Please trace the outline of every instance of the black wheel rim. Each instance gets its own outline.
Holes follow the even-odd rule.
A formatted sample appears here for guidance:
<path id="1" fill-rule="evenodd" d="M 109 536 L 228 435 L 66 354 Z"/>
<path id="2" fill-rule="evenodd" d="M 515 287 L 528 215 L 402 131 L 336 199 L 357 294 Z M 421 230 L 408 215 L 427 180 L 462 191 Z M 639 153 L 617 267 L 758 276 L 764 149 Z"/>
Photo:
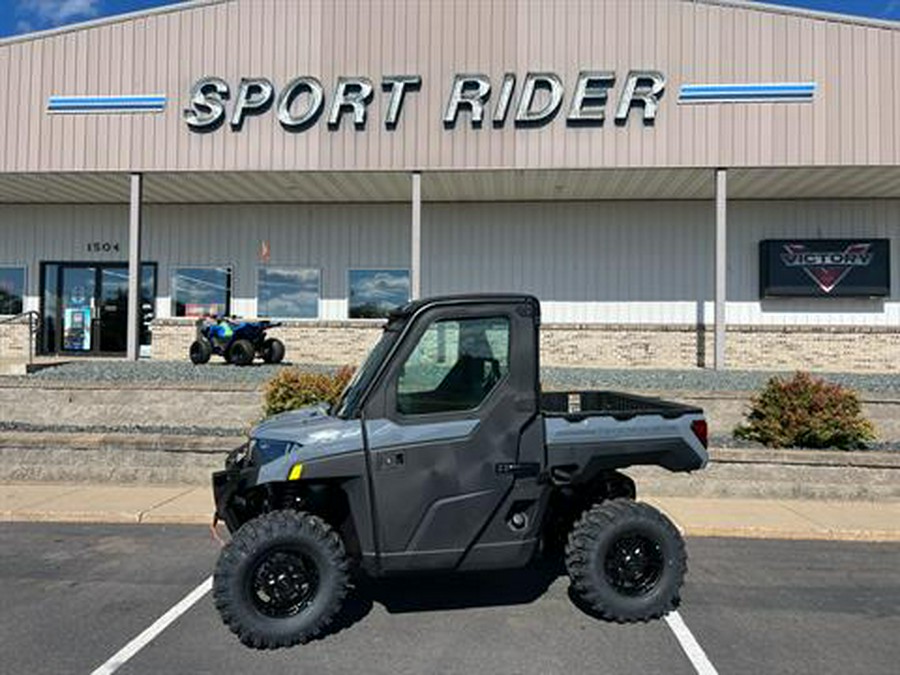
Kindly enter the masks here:
<path id="1" fill-rule="evenodd" d="M 613 541 L 606 554 L 604 562 L 604 572 L 607 580 L 616 591 L 627 596 L 638 596 L 645 595 L 654 589 L 662 576 L 664 565 L 664 557 L 660 544 L 645 535 L 634 533 L 625 533 Z"/>
<path id="2" fill-rule="evenodd" d="M 310 556 L 295 550 L 275 550 L 266 554 L 256 565 L 249 577 L 249 590 L 251 599 L 256 609 L 266 616 L 274 618 L 287 618 L 303 612 L 313 602 L 319 587 L 319 575 L 315 564 Z"/>

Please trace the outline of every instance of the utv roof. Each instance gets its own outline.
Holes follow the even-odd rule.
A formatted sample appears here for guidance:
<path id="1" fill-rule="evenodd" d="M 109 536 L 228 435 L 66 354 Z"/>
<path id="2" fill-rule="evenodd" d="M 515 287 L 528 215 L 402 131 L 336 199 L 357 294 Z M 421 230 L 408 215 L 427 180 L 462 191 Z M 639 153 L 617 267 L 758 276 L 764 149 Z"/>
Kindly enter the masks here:
<path id="1" fill-rule="evenodd" d="M 540 304 L 536 297 L 528 294 L 500 293 L 485 293 L 481 294 L 463 294 L 428 297 L 412 301 L 390 312 L 389 316 L 390 320 L 406 318 L 429 306 L 444 305 L 462 305 L 502 303 L 506 304 L 523 303 L 529 303 L 539 310 Z"/>

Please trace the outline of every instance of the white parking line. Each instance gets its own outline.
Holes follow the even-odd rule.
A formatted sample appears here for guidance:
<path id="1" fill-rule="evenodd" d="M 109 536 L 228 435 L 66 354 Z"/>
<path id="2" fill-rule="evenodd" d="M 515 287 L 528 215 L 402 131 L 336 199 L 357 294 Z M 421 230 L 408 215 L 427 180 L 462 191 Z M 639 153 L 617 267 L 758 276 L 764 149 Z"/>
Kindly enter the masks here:
<path id="1" fill-rule="evenodd" d="M 210 576 L 146 629 L 132 640 L 114 655 L 110 659 L 93 671 L 91 675 L 108 675 L 114 672 L 129 660 L 210 591 L 212 587 L 212 577 Z"/>
<path id="2" fill-rule="evenodd" d="M 677 611 L 673 611 L 666 615 L 665 619 L 686 655 L 691 662 L 698 675 L 718 675 L 717 671 L 696 639 Z"/>

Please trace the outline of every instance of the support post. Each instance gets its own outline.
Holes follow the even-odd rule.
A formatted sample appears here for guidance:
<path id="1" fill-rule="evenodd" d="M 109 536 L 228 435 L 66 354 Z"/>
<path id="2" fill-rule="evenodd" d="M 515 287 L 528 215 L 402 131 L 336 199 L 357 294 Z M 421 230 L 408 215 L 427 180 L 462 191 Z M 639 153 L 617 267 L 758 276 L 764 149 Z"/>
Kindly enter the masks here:
<path id="1" fill-rule="evenodd" d="M 719 370 L 724 369 L 726 365 L 726 318 L 725 314 L 726 304 L 727 262 L 727 175 L 726 169 L 716 169 L 716 221 L 715 254 L 715 339 L 714 369 Z"/>
<path id="2" fill-rule="evenodd" d="M 141 254 L 142 182 L 142 173 L 133 173 L 130 177 L 129 245 L 128 271 L 127 344 L 127 359 L 134 362 L 139 358 L 140 352 Z"/>
<path id="3" fill-rule="evenodd" d="M 412 172 L 411 180 L 412 184 L 411 243 L 411 259 L 410 263 L 411 283 L 411 299 L 417 299 L 421 297 L 421 172 Z"/>

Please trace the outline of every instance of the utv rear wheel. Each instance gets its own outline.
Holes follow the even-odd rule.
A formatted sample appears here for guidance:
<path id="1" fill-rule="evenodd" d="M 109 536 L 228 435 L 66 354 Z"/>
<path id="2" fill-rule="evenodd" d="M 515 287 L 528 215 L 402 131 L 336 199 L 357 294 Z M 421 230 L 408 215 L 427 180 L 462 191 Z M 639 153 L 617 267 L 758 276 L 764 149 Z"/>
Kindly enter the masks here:
<path id="1" fill-rule="evenodd" d="M 275 338 L 269 338 L 264 341 L 262 349 L 262 354 L 264 362 L 271 364 L 278 364 L 283 360 L 285 353 L 285 347 L 282 341 Z"/>
<path id="2" fill-rule="evenodd" d="M 252 345 L 248 340 L 241 339 L 235 341 L 230 347 L 228 351 L 228 359 L 229 363 L 239 366 L 249 365 L 253 360 L 255 355 L 255 351 Z"/>
<path id="3" fill-rule="evenodd" d="M 684 542 L 679 532 L 667 517 L 649 505 L 624 499 L 615 499 L 594 506 L 584 513 L 571 532 L 566 549 L 566 565 L 576 597 L 601 618 L 621 622 L 645 621 L 662 616 L 676 607 L 687 566 Z"/>
<path id="4" fill-rule="evenodd" d="M 197 339 L 191 345 L 189 350 L 190 360 L 196 365 L 206 364 L 209 361 L 212 354 L 212 347 L 208 340 L 204 339 Z"/>
<path id="5" fill-rule="evenodd" d="M 216 607 L 225 623 L 245 645 L 259 649 L 271 649 L 305 643 L 321 634 L 337 613 L 347 592 L 349 563 L 340 537 L 320 517 L 292 511 L 275 511 L 258 517 L 243 525 L 221 552 L 214 575 L 213 594 Z"/>

